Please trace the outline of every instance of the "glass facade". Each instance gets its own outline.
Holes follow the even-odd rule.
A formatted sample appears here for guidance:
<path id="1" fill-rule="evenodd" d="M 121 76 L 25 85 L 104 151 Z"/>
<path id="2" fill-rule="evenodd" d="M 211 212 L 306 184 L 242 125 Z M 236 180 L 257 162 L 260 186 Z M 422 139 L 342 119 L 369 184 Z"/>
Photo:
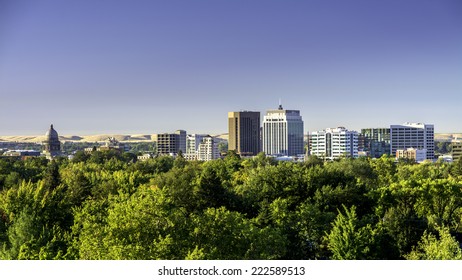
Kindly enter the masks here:
<path id="1" fill-rule="evenodd" d="M 390 155 L 390 128 L 368 128 L 361 130 L 359 150 L 366 152 L 369 157 L 375 158 L 379 158 L 383 155 Z"/>

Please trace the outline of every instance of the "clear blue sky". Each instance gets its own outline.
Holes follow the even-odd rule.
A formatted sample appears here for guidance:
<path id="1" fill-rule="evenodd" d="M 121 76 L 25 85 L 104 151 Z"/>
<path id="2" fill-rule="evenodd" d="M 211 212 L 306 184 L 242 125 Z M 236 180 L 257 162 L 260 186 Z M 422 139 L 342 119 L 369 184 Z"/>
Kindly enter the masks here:
<path id="1" fill-rule="evenodd" d="M 191 133 L 227 133 L 227 111 L 256 110 L 263 112 L 277 107 L 280 97 L 285 108 L 300 110 L 305 123 L 305 132 L 338 126 L 359 130 L 365 127 L 383 127 L 408 121 L 434 123 L 436 132 L 462 132 L 462 1 L 458 0 L 223 0 L 128 0 L 124 1 L 108 0 L 0 0 L 0 135 L 43 134 L 52 122 L 59 134 L 140 133 L 150 134 L 184 129 Z"/>

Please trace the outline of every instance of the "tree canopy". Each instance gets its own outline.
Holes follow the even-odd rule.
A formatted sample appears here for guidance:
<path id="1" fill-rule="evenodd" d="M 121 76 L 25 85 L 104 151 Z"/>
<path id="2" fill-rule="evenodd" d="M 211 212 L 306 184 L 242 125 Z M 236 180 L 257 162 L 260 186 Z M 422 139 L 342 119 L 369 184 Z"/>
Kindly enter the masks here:
<path id="1" fill-rule="evenodd" d="M 427 163 L 397 162 L 386 156 L 379 159 L 342 159 L 332 162 L 325 162 L 315 157 L 308 158 L 304 163 L 280 162 L 261 154 L 253 158 L 242 158 L 231 152 L 224 158 L 207 162 L 187 161 L 183 158 L 159 157 L 139 162 L 130 154 L 101 151 L 90 155 L 78 154 L 71 160 L 62 158 L 51 161 L 40 158 L 21 160 L 0 158 L 0 259 L 461 259 L 462 180 L 461 163 Z"/>

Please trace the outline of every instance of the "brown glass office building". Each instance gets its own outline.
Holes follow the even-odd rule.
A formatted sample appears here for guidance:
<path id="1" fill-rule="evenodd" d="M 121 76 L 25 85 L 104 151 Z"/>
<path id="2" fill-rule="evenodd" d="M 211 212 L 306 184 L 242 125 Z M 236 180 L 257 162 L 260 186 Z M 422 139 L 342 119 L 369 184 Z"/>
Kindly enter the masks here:
<path id="1" fill-rule="evenodd" d="M 244 111 L 240 112 L 228 112 L 228 123 L 229 133 L 228 146 L 228 150 L 234 150 L 238 154 L 242 156 L 254 156 L 258 154 L 261 150 L 260 123 L 260 112 Z"/>

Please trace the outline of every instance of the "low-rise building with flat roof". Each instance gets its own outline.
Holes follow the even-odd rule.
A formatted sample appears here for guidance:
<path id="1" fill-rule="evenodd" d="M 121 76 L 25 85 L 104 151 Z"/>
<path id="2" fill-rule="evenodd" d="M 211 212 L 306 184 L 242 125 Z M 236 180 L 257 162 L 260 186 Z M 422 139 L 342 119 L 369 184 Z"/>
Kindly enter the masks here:
<path id="1" fill-rule="evenodd" d="M 411 159 L 419 163 L 425 161 L 427 158 L 427 150 L 425 149 L 419 149 L 409 148 L 407 149 L 398 149 L 396 152 L 396 157 L 397 159 L 402 158 Z"/>
<path id="2" fill-rule="evenodd" d="M 40 151 L 30 150 L 9 150 L 5 152 L 4 151 L 3 156 L 8 157 L 14 157 L 22 159 L 22 160 L 33 157 L 37 157 L 41 156 L 41 152 Z"/>

